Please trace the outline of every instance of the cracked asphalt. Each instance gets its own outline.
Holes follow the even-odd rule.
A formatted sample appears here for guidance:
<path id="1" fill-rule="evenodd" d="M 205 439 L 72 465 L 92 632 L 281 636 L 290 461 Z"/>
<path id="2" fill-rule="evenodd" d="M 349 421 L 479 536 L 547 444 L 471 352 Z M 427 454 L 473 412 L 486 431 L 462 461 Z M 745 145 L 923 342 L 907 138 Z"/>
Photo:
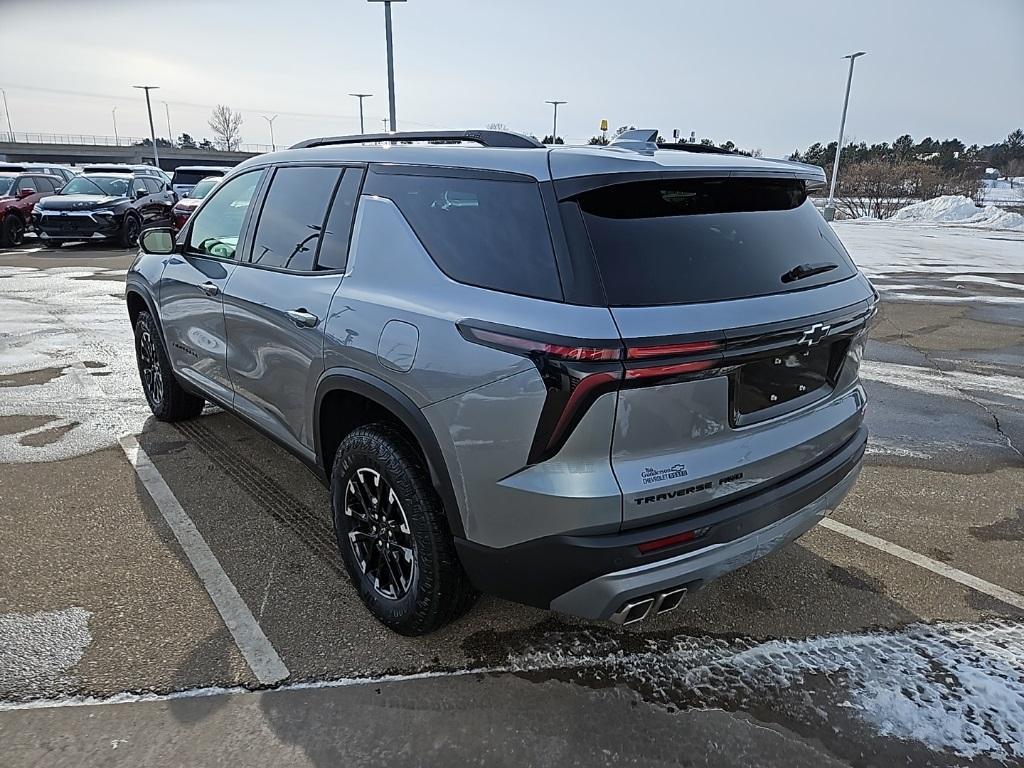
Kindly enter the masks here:
<path id="1" fill-rule="evenodd" d="M 820 526 L 794 544 L 693 594 L 676 611 L 628 630 L 596 624 L 484 597 L 466 617 L 430 637 L 396 637 L 371 620 L 343 575 L 328 521 L 326 491 L 296 460 L 236 419 L 212 407 L 194 422 L 171 426 L 148 419 L 132 368 L 127 321 L 116 294 L 133 254 L 74 246 L 48 253 L 29 246 L 0 253 L 0 659 L 0 765 L 27 765 L 552 765 L 976 766 L 1024 764 L 1024 639 L 1024 610 Z M 898 272 L 873 277 L 884 301 L 864 362 L 871 446 L 857 487 L 832 517 L 844 524 L 1024 595 L 1024 263 L 1019 274 L 998 273 L 1004 286 L 966 282 L 957 290 L 939 275 L 912 275 L 919 297 L 908 299 L 891 287 L 911 278 Z M 209 597 L 116 439 L 115 406 L 210 548 L 291 674 L 277 690 L 262 690 Z M 21 323 L 43 306 L 61 325 Z"/>

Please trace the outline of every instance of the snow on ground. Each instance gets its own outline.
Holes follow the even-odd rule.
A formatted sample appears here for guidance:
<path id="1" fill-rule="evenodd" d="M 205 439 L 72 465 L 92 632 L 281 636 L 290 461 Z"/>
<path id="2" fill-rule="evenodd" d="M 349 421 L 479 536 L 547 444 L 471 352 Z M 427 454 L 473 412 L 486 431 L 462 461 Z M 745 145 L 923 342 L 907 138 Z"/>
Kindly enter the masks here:
<path id="1" fill-rule="evenodd" d="M 992 179 L 983 179 L 984 195 L 984 202 L 988 205 L 1024 205 L 1024 177 L 1014 177 L 1012 180 L 1008 178 Z"/>
<path id="2" fill-rule="evenodd" d="M 934 303 L 965 303 L 1011 305 L 1024 303 L 1024 281 L 997 276 L 1024 276 L 1024 230 L 991 230 L 977 227 L 906 220 L 876 220 L 863 219 L 834 222 L 832 226 L 856 262 L 885 297 L 905 301 L 924 301 Z"/>
<path id="3" fill-rule="evenodd" d="M 44 462 L 69 458 L 116 445 L 117 439 L 127 431 L 139 433 L 150 414 L 140 388 L 134 356 L 133 339 L 122 297 L 123 285 L 108 278 L 122 274 L 95 267 L 53 268 L 44 270 L 0 266 L 0 425 L 5 417 L 19 417 L 22 422 L 11 429 L 0 429 L 0 462 Z M 82 408 L 82 377 L 86 377 L 107 396 L 91 400 L 88 408 Z M 48 370 L 47 375 L 19 381 L 19 374 Z"/>
<path id="4" fill-rule="evenodd" d="M 947 223 L 954 223 L 962 225 L 1024 231 L 1024 215 L 1006 211 L 994 205 L 978 206 L 969 198 L 956 195 L 947 195 L 915 203 L 900 209 L 892 218 L 897 221 L 909 221 Z"/>
<path id="5" fill-rule="evenodd" d="M 801 720 L 828 722 L 828 711 L 814 703 L 819 696 L 849 710 L 852 716 L 886 736 L 920 742 L 935 750 L 950 750 L 964 757 L 988 756 L 1005 762 L 1024 759 L 1024 628 L 1018 623 L 996 621 L 980 624 L 911 625 L 901 630 L 759 642 L 746 638 L 729 639 L 680 636 L 667 640 L 649 640 L 643 651 L 626 651 L 615 637 L 550 634 L 544 643 L 510 657 L 511 667 L 521 670 L 575 669 L 584 677 L 595 670 L 630 682 L 666 706 L 737 709 L 768 704 Z"/>

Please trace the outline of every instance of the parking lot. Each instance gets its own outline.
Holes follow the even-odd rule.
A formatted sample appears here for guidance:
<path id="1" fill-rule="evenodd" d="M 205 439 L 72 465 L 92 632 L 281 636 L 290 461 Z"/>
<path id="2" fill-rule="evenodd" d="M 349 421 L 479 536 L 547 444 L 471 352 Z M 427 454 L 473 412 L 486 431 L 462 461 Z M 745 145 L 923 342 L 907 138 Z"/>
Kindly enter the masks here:
<path id="1" fill-rule="evenodd" d="M 365 755 L 391 763 L 586 765 L 998 765 L 1024 759 L 1024 232 L 851 222 L 835 229 L 882 293 L 883 305 L 863 367 L 871 438 L 864 470 L 853 492 L 830 519 L 794 544 L 695 593 L 675 612 L 624 630 L 484 597 L 465 618 L 430 636 L 412 639 L 392 634 L 372 619 L 345 578 L 329 522 L 327 492 L 297 460 L 230 415 L 210 406 L 198 420 L 172 425 L 152 420 L 138 384 L 131 334 L 122 300 L 124 274 L 135 254 L 80 245 L 45 251 L 32 242 L 0 254 L 0 699 L 1 765 L 185 764 L 219 751 L 235 765 L 338 765 Z M 229 629 L 224 605 L 249 611 Z"/>

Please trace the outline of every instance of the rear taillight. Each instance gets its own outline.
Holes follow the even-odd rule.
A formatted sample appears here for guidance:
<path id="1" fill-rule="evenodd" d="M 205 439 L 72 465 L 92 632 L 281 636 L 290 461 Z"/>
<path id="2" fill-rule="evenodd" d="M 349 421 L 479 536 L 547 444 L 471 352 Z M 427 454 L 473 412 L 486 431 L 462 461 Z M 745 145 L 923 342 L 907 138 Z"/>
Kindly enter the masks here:
<path id="1" fill-rule="evenodd" d="M 556 337 L 524 330 L 474 321 L 462 321 L 456 325 L 464 338 L 472 342 L 531 358 L 547 386 L 547 394 L 528 459 L 531 464 L 546 460 L 558 452 L 591 405 L 602 395 L 625 386 L 639 386 L 688 374 L 696 374 L 721 365 L 723 345 L 719 340 L 684 341 L 676 343 L 610 340 L 594 341 Z"/>

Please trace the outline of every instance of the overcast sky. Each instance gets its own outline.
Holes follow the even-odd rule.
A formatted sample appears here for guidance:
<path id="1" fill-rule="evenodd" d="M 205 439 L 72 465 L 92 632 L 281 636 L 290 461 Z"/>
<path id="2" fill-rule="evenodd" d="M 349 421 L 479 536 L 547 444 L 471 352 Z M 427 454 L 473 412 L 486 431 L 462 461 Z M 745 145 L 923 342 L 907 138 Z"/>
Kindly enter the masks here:
<path id="1" fill-rule="evenodd" d="M 551 130 L 550 98 L 569 101 L 559 110 L 559 133 L 575 143 L 597 133 L 599 120 L 696 134 L 777 155 L 836 137 L 846 75 L 845 53 L 868 51 L 857 63 L 846 135 L 871 143 L 910 133 L 916 138 L 957 136 L 969 143 L 992 143 L 1024 123 L 1024 0 L 711 0 L 655 3 L 591 0 L 411 0 L 393 4 L 398 128 L 403 129 L 478 127 L 495 121 L 540 136 Z M 132 84 L 153 84 L 156 134 L 167 136 L 166 100 L 174 135 L 212 136 L 205 122 L 213 105 L 223 103 L 244 113 L 244 142 L 270 143 L 266 116 L 279 115 L 274 127 L 278 145 L 315 135 L 358 132 L 358 105 L 348 92 L 367 91 L 367 129 L 379 130 L 388 108 L 382 4 L 357 0 L 1 0 L 0 75 L 15 131 L 112 135 L 112 108 L 121 136 L 148 136 L 143 96 Z"/>

